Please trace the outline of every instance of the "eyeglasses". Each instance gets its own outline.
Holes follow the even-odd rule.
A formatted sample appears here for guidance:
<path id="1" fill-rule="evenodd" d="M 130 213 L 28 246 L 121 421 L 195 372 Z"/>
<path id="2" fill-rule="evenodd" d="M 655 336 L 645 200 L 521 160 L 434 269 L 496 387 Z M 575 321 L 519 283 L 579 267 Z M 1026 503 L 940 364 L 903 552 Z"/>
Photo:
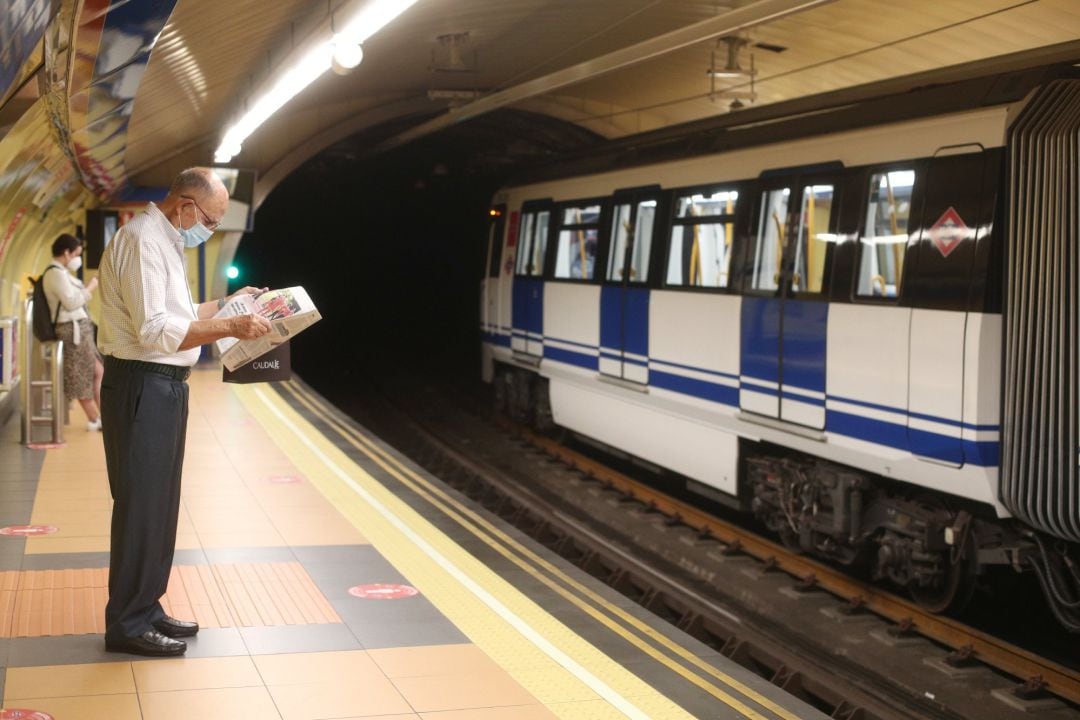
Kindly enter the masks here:
<path id="1" fill-rule="evenodd" d="M 181 198 L 192 201 L 198 211 L 206 221 L 204 224 L 208 230 L 213 231 L 219 226 L 222 220 L 220 219 L 216 220 L 212 220 L 209 215 L 205 212 L 194 198 L 190 196 L 181 195 Z"/>

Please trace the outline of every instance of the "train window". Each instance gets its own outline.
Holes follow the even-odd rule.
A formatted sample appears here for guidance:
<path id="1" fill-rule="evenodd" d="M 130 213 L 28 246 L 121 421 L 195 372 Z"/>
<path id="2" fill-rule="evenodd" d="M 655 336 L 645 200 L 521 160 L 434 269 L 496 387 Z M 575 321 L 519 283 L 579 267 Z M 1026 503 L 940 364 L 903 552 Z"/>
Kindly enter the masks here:
<path id="1" fill-rule="evenodd" d="M 657 200 L 650 199 L 639 202 L 635 224 L 634 242 L 631 249 L 630 266 L 630 280 L 640 282 L 647 282 L 649 265 L 657 210 Z"/>
<path id="2" fill-rule="evenodd" d="M 802 205 L 799 222 L 792 287 L 794 292 L 822 293 L 827 264 L 826 260 L 830 242 L 833 236 L 829 234 L 835 187 L 831 185 L 812 185 L 804 187 L 802 195 Z"/>
<path id="3" fill-rule="evenodd" d="M 753 270 L 751 288 L 755 290 L 772 291 L 778 290 L 784 246 L 786 246 L 785 232 L 790 191 L 788 187 L 763 192 L 753 255 Z"/>
<path id="4" fill-rule="evenodd" d="M 630 282 L 647 282 L 652 239 L 656 220 L 657 202 L 653 198 L 637 201 L 636 206 L 629 203 L 617 204 L 613 213 L 611 250 L 608 260 L 607 280 L 622 281 L 626 273 Z"/>
<path id="5" fill-rule="evenodd" d="M 615 208 L 612 223 L 612 241 L 608 261 L 607 280 L 622 281 L 625 267 L 627 243 L 632 231 L 631 224 L 632 206 L 628 204 L 618 204 Z"/>
<path id="6" fill-rule="evenodd" d="M 908 241 L 908 232 L 912 195 L 916 174 L 913 169 L 899 169 L 894 171 L 871 173 L 869 195 L 862 227 L 858 282 L 856 290 L 858 296 L 895 298 L 899 295 Z"/>
<path id="7" fill-rule="evenodd" d="M 516 274 L 521 275 L 538 277 L 543 275 L 545 253 L 547 245 L 548 228 L 550 219 L 550 210 L 525 213 L 522 219 L 518 245 L 518 254 L 516 264 Z"/>
<path id="8" fill-rule="evenodd" d="M 530 268 L 532 276 L 539 277 L 543 275 L 544 267 L 544 260 L 546 252 L 549 226 L 551 212 L 546 210 L 537 213 L 536 222 L 536 228 L 532 247 Z"/>
<path id="9" fill-rule="evenodd" d="M 529 275 L 528 269 L 530 257 L 530 247 L 535 220 L 535 213 L 524 213 L 521 222 L 518 241 L 518 252 L 516 263 L 515 272 L 519 275 Z"/>
<path id="10" fill-rule="evenodd" d="M 554 277 L 558 279 L 592 280 L 594 276 L 601 205 L 588 205 L 586 206 L 564 208 L 561 217 L 562 222 L 559 233 Z"/>
<path id="11" fill-rule="evenodd" d="M 735 206 L 739 192 L 731 190 L 719 190 L 710 193 L 698 193 L 682 196 L 677 199 L 669 250 L 666 284 L 670 286 L 728 287 Z"/>

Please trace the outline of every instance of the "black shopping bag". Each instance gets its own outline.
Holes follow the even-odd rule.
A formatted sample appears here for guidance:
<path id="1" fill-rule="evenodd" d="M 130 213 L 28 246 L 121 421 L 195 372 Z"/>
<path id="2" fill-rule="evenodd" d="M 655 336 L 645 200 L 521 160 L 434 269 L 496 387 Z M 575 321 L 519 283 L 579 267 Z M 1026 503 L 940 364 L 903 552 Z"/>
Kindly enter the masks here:
<path id="1" fill-rule="evenodd" d="M 233 371 L 223 367 L 223 381 L 242 384 L 278 381 L 285 381 L 291 379 L 291 357 L 288 341 L 278 345 L 270 351 Z"/>

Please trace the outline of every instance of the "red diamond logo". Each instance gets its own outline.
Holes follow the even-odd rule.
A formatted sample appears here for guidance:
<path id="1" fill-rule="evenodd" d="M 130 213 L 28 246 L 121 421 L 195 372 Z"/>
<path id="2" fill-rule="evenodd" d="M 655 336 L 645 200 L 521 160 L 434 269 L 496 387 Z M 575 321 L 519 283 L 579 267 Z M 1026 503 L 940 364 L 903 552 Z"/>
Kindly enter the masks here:
<path id="1" fill-rule="evenodd" d="M 937 221 L 933 224 L 929 230 L 930 239 L 943 257 L 948 257 L 964 239 L 969 236 L 970 230 L 954 208 L 950 206 Z"/>

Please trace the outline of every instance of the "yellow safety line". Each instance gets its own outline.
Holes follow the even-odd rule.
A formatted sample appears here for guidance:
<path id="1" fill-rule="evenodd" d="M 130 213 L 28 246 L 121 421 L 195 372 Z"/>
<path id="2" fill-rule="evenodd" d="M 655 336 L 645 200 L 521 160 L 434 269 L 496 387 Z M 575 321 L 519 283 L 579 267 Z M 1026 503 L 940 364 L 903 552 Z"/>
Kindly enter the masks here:
<path id="1" fill-rule="evenodd" d="M 608 710 L 630 718 L 691 718 L 682 708 L 590 644 L 453 541 L 338 449 L 279 395 L 248 386 L 237 386 L 234 390 L 283 451 L 344 516 L 361 529 L 374 546 L 414 584 L 451 621 L 549 709 L 565 718 L 596 717 L 596 704 L 577 700 L 606 700 Z"/>
<path id="2" fill-rule="evenodd" d="M 604 598 L 564 573 L 557 567 L 510 537 L 473 510 L 463 505 L 443 490 L 402 464 L 354 429 L 344 424 L 324 411 L 319 398 L 310 399 L 312 394 L 305 387 L 290 382 L 282 386 L 314 413 L 334 427 L 338 432 L 392 475 L 489 544 L 494 549 L 616 633 L 691 682 L 751 718 L 762 718 L 759 714 L 708 681 L 693 673 L 633 635 L 547 577 L 536 572 L 533 567 L 512 554 L 455 511 L 459 510 L 494 536 L 584 595 L 591 601 L 615 614 L 624 622 L 721 682 L 786 720 L 799 720 L 799 716 L 710 664 L 647 624 L 618 607 L 609 607 Z M 416 481 L 411 482 L 385 464 L 390 463 Z M 455 509 L 434 498 L 430 494 L 436 495 Z M 416 487 L 417 482 L 425 487 Z"/>

